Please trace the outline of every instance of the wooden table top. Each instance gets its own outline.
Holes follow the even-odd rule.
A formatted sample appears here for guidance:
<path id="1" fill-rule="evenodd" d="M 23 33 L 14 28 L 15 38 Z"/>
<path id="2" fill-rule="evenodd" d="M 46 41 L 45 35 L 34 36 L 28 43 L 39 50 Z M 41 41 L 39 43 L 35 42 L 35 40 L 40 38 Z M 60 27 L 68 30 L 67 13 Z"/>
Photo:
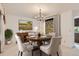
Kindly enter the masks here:
<path id="1" fill-rule="evenodd" d="M 39 37 L 33 36 L 28 36 L 27 39 L 33 41 L 47 41 L 51 39 L 51 37 L 43 36 Z"/>
<path id="2" fill-rule="evenodd" d="M 42 42 L 48 41 L 52 38 L 51 37 L 43 36 L 38 37 L 36 36 L 29 36 L 25 38 L 28 38 L 26 39 L 33 42 L 37 42 L 38 47 L 40 47 L 43 43 Z"/>

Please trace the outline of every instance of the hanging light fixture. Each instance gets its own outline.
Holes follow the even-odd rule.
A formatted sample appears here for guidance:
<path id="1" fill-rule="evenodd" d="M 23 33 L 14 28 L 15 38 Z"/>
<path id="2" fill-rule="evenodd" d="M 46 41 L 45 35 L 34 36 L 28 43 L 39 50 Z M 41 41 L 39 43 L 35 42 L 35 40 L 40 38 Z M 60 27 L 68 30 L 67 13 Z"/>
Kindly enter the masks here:
<path id="1" fill-rule="evenodd" d="M 42 9 L 39 9 L 39 12 L 38 16 L 35 17 L 35 19 L 37 19 L 39 21 L 44 21 L 44 17 L 45 18 L 43 14 L 42 13 Z"/>

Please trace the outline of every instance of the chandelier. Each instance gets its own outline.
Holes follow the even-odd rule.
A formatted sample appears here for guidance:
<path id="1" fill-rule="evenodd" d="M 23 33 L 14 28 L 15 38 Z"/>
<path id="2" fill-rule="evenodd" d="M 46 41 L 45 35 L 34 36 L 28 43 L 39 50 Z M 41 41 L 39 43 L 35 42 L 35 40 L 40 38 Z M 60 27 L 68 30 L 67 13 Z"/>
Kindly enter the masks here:
<path id="1" fill-rule="evenodd" d="M 43 14 L 42 15 L 42 11 L 43 10 L 39 9 L 39 13 L 38 16 L 35 17 L 35 19 L 37 19 L 39 21 L 44 21 L 44 17 L 45 18 Z"/>

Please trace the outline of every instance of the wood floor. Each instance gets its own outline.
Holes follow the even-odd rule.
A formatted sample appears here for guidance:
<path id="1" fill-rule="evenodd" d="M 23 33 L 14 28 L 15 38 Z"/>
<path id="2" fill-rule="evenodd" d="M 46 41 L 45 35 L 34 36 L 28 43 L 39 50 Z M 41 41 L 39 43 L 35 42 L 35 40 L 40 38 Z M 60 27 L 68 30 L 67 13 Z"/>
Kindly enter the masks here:
<path id="1" fill-rule="evenodd" d="M 18 48 L 16 44 L 17 43 L 12 43 L 8 45 L 2 45 L 1 50 L 2 50 L 0 56 L 18 56 Z M 40 56 L 39 51 L 40 50 L 35 50 L 37 51 L 34 51 L 33 55 L 36 56 Z M 26 52 L 22 55 L 25 56 L 32 56 L 32 52 L 28 52 L 30 53 Z M 42 54 L 42 56 L 47 56 L 45 53 L 41 52 Z"/>

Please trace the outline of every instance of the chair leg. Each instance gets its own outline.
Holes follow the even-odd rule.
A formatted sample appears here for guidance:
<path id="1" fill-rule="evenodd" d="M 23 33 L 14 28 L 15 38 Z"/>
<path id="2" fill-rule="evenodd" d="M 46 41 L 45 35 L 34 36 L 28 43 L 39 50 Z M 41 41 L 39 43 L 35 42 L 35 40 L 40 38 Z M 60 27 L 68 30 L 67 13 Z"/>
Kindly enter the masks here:
<path id="1" fill-rule="evenodd" d="M 42 53 L 40 49 L 40 56 L 42 56 Z"/>
<path id="2" fill-rule="evenodd" d="M 33 49 L 32 51 L 32 57 L 33 55 Z"/>
<path id="3" fill-rule="evenodd" d="M 20 55 L 20 51 L 18 51 L 18 57 Z"/>
<path id="4" fill-rule="evenodd" d="M 48 56 L 52 56 L 50 53 Z"/>
<path id="5" fill-rule="evenodd" d="M 23 52 L 21 52 L 21 57 L 23 54 Z"/>
<path id="6" fill-rule="evenodd" d="M 57 56 L 59 56 L 58 50 L 57 52 Z"/>

